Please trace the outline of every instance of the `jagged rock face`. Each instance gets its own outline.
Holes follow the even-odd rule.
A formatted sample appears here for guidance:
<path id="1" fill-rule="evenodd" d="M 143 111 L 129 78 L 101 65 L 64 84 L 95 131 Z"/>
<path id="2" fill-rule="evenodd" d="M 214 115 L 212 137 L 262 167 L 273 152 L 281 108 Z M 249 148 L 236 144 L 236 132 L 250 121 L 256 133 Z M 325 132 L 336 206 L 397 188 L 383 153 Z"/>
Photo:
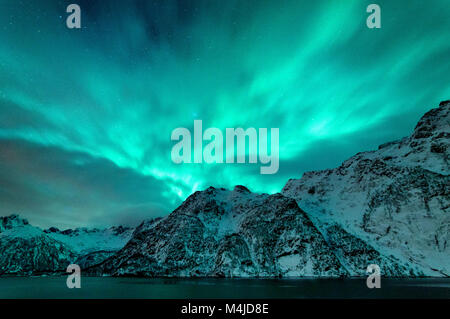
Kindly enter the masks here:
<path id="1" fill-rule="evenodd" d="M 29 238 L 22 238 L 0 237 L 0 275 L 27 275 L 63 272 L 69 264 L 75 260 L 75 255 L 67 246 L 43 235 Z"/>
<path id="2" fill-rule="evenodd" d="M 92 273 L 108 273 L 115 275 L 178 276 L 274 277 L 272 276 L 340 276 L 348 274 L 329 247 L 320 233 L 305 214 L 294 201 L 279 194 L 271 195 L 256 195 L 241 187 L 236 187 L 233 191 L 211 188 L 204 191 L 194 193 L 178 208 L 167 217 L 137 228 L 132 238 L 122 250 L 99 266 L 92 269 Z"/>
<path id="3" fill-rule="evenodd" d="M 399 141 L 383 144 L 376 151 L 359 153 L 347 160 L 339 167 L 335 169 L 305 173 L 300 180 L 289 180 L 281 192 L 286 196 L 296 199 L 300 207 L 304 209 L 322 231 L 331 224 L 339 224 L 347 231 L 367 241 L 378 250 L 388 252 L 413 265 L 419 265 L 426 275 L 448 275 L 450 270 L 450 196 L 449 162 L 450 124 L 450 103 L 444 102 L 440 107 L 427 112 L 418 123 L 412 135 Z"/>
<path id="4" fill-rule="evenodd" d="M 371 264 L 375 264 L 379 266 L 382 271 L 382 275 L 388 277 L 410 277 L 421 276 L 424 274 L 412 266 L 402 262 L 392 255 L 386 256 L 381 253 L 361 239 L 349 233 L 339 226 L 335 224 L 325 229 L 325 235 L 327 242 L 342 264 L 352 276 L 365 276 L 366 272 L 367 266 Z"/>

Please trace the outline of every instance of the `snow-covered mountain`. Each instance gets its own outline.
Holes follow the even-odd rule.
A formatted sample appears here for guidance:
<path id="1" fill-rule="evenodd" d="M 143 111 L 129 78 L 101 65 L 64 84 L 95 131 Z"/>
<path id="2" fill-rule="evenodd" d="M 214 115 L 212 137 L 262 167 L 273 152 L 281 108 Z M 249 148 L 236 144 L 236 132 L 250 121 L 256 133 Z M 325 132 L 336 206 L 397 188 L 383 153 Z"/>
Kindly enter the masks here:
<path id="1" fill-rule="evenodd" d="M 281 192 L 285 195 L 295 199 L 300 207 L 305 210 L 322 233 L 328 233 L 338 227 L 370 244 L 378 251 L 393 255 L 405 262 L 418 267 L 425 275 L 436 276 L 450 276 L 450 183 L 449 172 L 450 114 L 450 101 L 446 101 L 425 114 L 418 123 L 411 136 L 379 146 L 378 150 L 359 153 L 344 162 L 338 168 L 305 173 L 301 179 L 290 179 Z M 341 238 L 336 243 L 341 243 Z"/>
<path id="2" fill-rule="evenodd" d="M 90 271 L 97 274 L 156 276 L 181 276 L 272 277 L 295 277 L 302 276 L 325 277 L 335 277 L 365 274 L 368 264 L 375 263 L 385 266 L 385 273 L 392 276 L 402 276 L 415 275 L 414 270 L 402 264 L 392 256 L 387 257 L 380 254 L 361 240 L 348 236 L 343 238 L 350 251 L 350 255 L 346 255 L 347 251 L 341 242 L 331 246 L 293 199 L 280 195 L 254 194 L 242 186 L 236 186 L 233 191 L 211 187 L 204 191 L 199 191 L 190 196 L 184 203 L 168 216 L 160 220 L 143 224 L 137 228 L 128 244 L 115 255 Z"/>
<path id="3" fill-rule="evenodd" d="M 120 226 L 103 229 L 91 229 L 83 228 L 61 231 L 55 228 L 44 230 L 29 224 L 27 220 L 15 215 L 0 218 L 0 274 L 11 274 L 24 275 L 50 273 L 63 272 L 70 263 L 77 263 L 83 268 L 101 262 L 124 246 L 131 236 L 133 229 Z"/>
<path id="4" fill-rule="evenodd" d="M 238 277 L 257 276 L 263 277 L 272 276 L 311 276 L 320 275 L 335 276 L 346 275 L 345 271 L 320 234 L 303 211 L 299 209 L 295 201 L 279 194 L 273 195 L 261 195 L 253 194 L 244 187 L 238 186 L 232 191 L 210 187 L 204 191 L 194 192 L 184 203 L 168 216 L 160 220 L 144 224 L 138 227 L 132 238 L 122 250 L 103 264 L 97 271 L 110 273 L 116 275 L 175 276 L 217 276 Z"/>

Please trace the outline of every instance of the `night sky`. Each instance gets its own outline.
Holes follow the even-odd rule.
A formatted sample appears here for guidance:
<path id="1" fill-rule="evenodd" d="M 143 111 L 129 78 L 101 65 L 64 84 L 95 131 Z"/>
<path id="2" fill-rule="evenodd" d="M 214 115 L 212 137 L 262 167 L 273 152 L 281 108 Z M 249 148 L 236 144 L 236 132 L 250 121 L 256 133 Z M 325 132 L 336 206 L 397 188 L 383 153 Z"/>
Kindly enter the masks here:
<path id="1" fill-rule="evenodd" d="M 351 1 L 231 1 L 88 1 L 0 0 L 0 215 L 20 214 L 36 225 L 66 227 L 135 224 L 144 219 L 168 214 L 194 191 L 213 186 L 230 188 L 240 183 L 257 192 L 278 193 L 289 178 L 299 178 L 303 172 L 334 167 L 356 152 L 375 149 L 379 144 L 409 135 L 422 114 L 450 96 L 450 6 L 448 0 L 436 1 Z M 173 164 L 169 155 L 174 144 L 170 139 L 172 130 L 178 127 L 192 128 L 194 119 L 202 119 L 204 127 L 280 128 L 280 169 L 276 175 L 260 175 L 260 164 Z M 366 5 L 376 2 L 381 6 L 382 29 L 366 28 Z M 66 28 L 66 6 L 71 3 L 79 4 L 82 11 L 82 29 Z"/>

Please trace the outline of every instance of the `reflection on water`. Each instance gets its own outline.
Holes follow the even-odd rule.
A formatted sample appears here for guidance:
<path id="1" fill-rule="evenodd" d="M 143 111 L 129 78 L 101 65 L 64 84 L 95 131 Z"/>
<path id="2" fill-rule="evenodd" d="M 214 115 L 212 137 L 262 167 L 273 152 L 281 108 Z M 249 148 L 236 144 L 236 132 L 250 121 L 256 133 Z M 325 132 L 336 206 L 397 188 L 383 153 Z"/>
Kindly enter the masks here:
<path id="1" fill-rule="evenodd" d="M 143 298 L 169 299 L 196 298 L 445 298 L 450 299 L 450 278 L 428 279 L 382 279 L 380 289 L 371 289 L 367 288 L 365 279 L 218 279 L 156 279 L 134 278 L 82 277 L 81 289 L 68 289 L 66 285 L 66 277 L 34 277 L 30 278 L 12 277 L 2 277 L 0 281 L 0 298 Z"/>

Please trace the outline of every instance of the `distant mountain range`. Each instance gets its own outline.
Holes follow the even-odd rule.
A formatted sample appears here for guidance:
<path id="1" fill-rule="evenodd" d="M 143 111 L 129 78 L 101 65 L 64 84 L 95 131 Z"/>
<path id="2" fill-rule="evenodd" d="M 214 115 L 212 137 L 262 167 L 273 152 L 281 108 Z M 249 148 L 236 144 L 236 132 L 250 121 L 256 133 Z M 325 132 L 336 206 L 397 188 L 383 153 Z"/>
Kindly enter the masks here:
<path id="1" fill-rule="evenodd" d="M 96 229 L 78 228 L 74 230 L 70 229 L 60 232 L 56 227 L 45 230 L 30 225 L 26 219 L 22 219 L 17 215 L 11 215 L 6 217 L 0 217 L 0 275 L 34 275 L 64 272 L 69 264 L 75 263 L 85 268 L 98 263 L 111 256 L 124 246 L 131 237 L 133 229 L 121 226 L 102 229 Z"/>
<path id="2" fill-rule="evenodd" d="M 383 277 L 450 276 L 450 181 L 449 177 L 450 101 L 445 101 L 422 117 L 411 136 L 382 145 L 375 151 L 359 153 L 344 162 L 338 168 L 305 173 L 301 179 L 290 179 L 280 194 L 269 195 L 252 193 L 243 186 L 236 186 L 233 191 L 211 187 L 204 191 L 195 192 L 170 214 L 163 218 L 145 221 L 135 229 L 120 226 L 104 229 L 81 229 L 61 231 L 55 228 L 44 230 L 32 226 L 16 215 L 0 218 L 0 275 L 25 275 L 63 272 L 69 263 L 77 263 L 90 275 L 194 277 L 210 276 L 227 277 L 299 277 L 303 276 L 324 277 L 365 276 L 368 264 L 379 264 Z"/>

